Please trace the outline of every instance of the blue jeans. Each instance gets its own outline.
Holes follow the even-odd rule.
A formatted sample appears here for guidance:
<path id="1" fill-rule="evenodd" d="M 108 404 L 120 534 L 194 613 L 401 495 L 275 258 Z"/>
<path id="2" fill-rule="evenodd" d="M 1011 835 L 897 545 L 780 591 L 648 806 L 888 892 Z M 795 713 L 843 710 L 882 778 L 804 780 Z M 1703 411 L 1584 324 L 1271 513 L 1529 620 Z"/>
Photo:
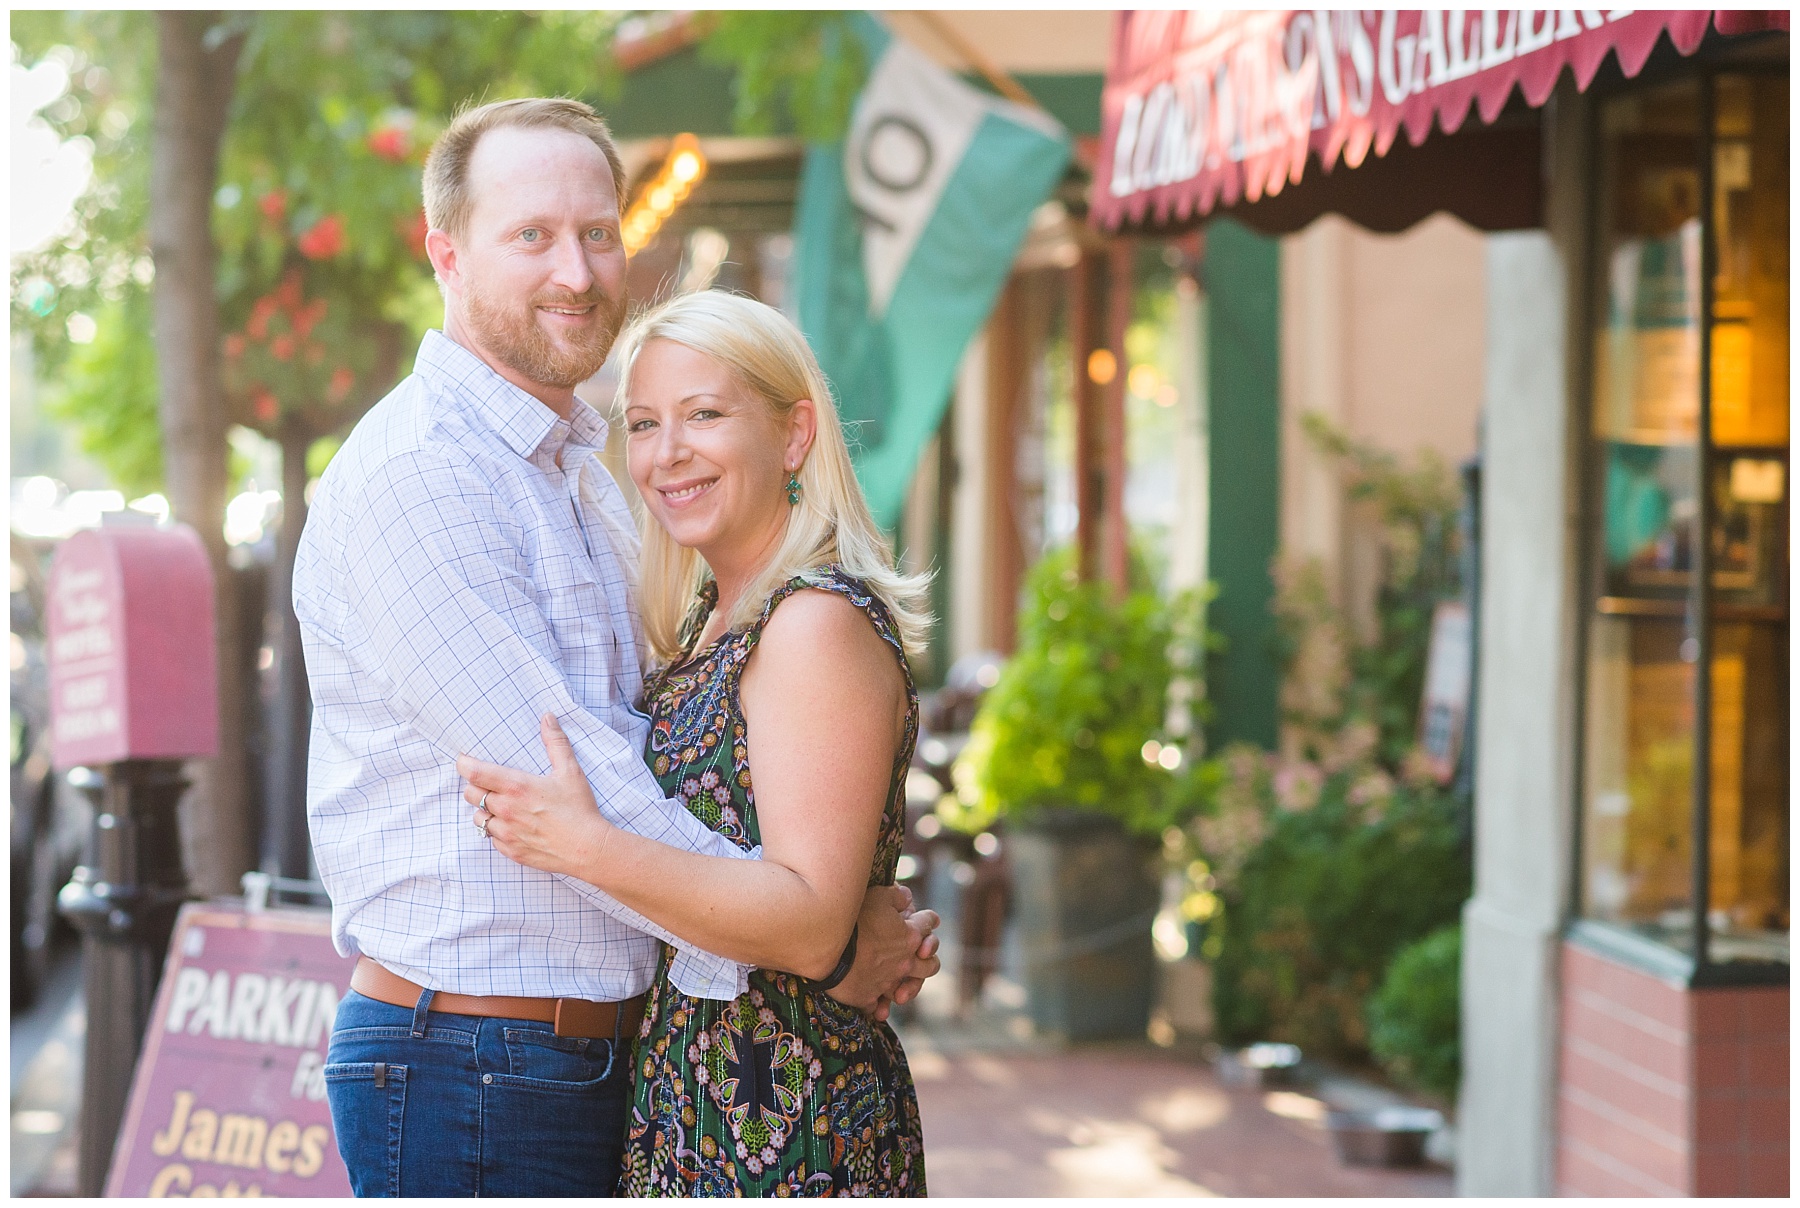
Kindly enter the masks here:
<path id="1" fill-rule="evenodd" d="M 538 1022 L 432 1013 L 428 990 L 414 1009 L 384 1004 L 351 991 L 338 1007 L 324 1074 L 338 1144 L 356 1196 L 612 1196 L 616 1190 L 630 1101 L 632 1037 L 601 1039 L 557 1037 L 551 1025 Z"/>

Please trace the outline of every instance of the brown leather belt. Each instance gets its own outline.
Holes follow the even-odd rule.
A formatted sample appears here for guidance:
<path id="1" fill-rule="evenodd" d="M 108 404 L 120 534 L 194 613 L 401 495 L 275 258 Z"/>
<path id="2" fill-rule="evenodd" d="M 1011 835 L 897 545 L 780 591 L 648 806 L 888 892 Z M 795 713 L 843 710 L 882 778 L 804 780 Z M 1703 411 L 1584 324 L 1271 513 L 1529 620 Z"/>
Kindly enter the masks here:
<path id="1" fill-rule="evenodd" d="M 642 1017 L 647 995 L 641 994 L 623 1002 L 597 1002 L 583 999 L 468 995 L 437 991 L 430 1002 L 430 1010 L 444 1013 L 489 1018 L 519 1019 L 551 1024 L 557 1036 L 635 1040 Z M 368 998 L 399 1007 L 414 1008 L 425 989 L 365 956 L 358 960 L 351 979 L 350 988 Z"/>

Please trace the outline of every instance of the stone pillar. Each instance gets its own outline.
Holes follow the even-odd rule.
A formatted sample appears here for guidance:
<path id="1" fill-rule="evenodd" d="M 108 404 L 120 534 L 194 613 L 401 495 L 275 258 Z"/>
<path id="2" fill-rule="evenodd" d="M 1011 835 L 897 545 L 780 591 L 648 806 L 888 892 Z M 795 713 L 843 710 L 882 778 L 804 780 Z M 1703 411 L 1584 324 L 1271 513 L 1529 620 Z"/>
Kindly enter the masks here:
<path id="1" fill-rule="evenodd" d="M 1490 235 L 1486 261 L 1486 372 L 1483 390 L 1479 642 L 1474 839 L 1476 889 L 1464 912 L 1462 1051 L 1464 1074 L 1459 1105 L 1457 1191 L 1463 1196 L 1548 1196 L 1554 1189 L 1561 938 L 1568 916 L 1571 880 L 1580 609 L 1578 571 L 1582 400 L 1587 397 L 1587 317 L 1577 312 L 1586 260 L 1588 193 L 1592 162 L 1585 100 L 1565 77 L 1543 114 L 1547 162 L 1546 230 Z"/>
<path id="2" fill-rule="evenodd" d="M 1458 1194 L 1477 1196 L 1539 1196 L 1551 1194 L 1558 963 L 1568 890 L 1571 789 L 1573 523 L 1577 502 L 1569 488 L 1569 422 L 1564 370 L 1564 265 L 1558 250 L 1544 231 L 1490 236 L 1487 255 L 1487 366 L 1483 431 L 1479 726 L 1475 810 L 1475 894 L 1466 907 L 1462 985 L 1464 1074 L 1459 1116 Z"/>

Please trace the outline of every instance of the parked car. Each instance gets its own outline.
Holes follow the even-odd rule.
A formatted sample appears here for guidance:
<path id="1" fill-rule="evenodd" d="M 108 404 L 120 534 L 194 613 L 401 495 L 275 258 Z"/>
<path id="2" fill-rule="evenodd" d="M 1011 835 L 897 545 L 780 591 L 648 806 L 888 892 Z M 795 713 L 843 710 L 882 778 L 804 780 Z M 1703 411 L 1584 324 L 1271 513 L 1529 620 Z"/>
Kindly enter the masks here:
<path id="1" fill-rule="evenodd" d="M 46 573 L 50 544 L 10 535 L 10 635 L 11 947 L 12 1005 L 15 1010 L 28 1006 L 41 990 L 55 944 L 69 933 L 56 911 L 56 892 L 69 880 L 91 827 L 92 809 L 86 797 L 53 771 L 50 758 L 48 668 L 45 645 Z"/>

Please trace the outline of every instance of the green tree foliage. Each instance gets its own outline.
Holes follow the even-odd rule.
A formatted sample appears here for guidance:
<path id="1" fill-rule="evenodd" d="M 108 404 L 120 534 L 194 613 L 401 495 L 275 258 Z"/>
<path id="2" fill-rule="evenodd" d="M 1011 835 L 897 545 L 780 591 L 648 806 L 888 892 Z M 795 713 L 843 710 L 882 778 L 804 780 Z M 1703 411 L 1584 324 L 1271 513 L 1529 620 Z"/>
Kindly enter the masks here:
<path id="1" fill-rule="evenodd" d="M 460 105 L 517 95 L 575 95 L 601 104 L 618 86 L 606 47 L 616 15 L 590 12 L 271 12 L 230 14 L 247 35 L 214 204 L 226 378 L 236 421 L 272 433 L 293 422 L 316 435 L 342 429 L 404 371 L 403 354 L 441 312 L 422 247 L 419 177 L 425 149 Z M 156 478 L 154 380 L 137 377 L 153 356 L 141 297 L 152 273 L 145 227 L 156 37 L 149 12 L 39 12 L 14 14 L 12 36 L 27 63 L 54 53 L 71 68 L 72 89 L 44 115 L 61 136 L 93 138 L 95 175 L 67 239 L 13 265 L 13 324 L 30 333 L 60 414 L 77 422 L 85 444 L 137 490 Z M 70 346 L 66 322 L 80 312 L 99 325 L 92 346 Z"/>
<path id="2" fill-rule="evenodd" d="M 1394 958 L 1381 985 L 1368 1004 L 1369 1046 L 1375 1057 L 1396 1081 L 1453 1100 L 1460 1082 L 1460 1006 L 1461 926 L 1450 924 L 1405 947 Z"/>
<path id="3" fill-rule="evenodd" d="M 82 447 L 134 491 L 161 484 L 162 466 L 147 288 L 153 273 L 146 234 L 149 125 L 154 84 L 156 39 L 153 14 L 141 11 L 73 12 L 13 12 L 10 33 L 26 65 L 54 56 L 70 71 L 70 91 L 40 115 L 64 138 L 86 138 L 93 146 L 93 182 L 74 205 L 73 228 L 66 238 L 12 262 L 12 329 L 29 335 L 51 414 L 76 426 Z M 76 345 L 67 337 L 68 320 L 78 313 L 104 322 L 91 345 Z"/>
<path id="4" fill-rule="evenodd" d="M 73 347 L 62 368 L 46 409 L 53 418 L 74 425 L 82 451 L 104 465 L 128 499 L 158 490 L 163 483 L 163 450 L 158 424 L 155 346 L 147 336 L 152 322 L 150 291 L 132 280 L 116 298 L 102 301 L 93 342 Z"/>
<path id="5" fill-rule="evenodd" d="M 1191 761 L 1170 769 L 1145 758 L 1146 743 L 1180 744 L 1167 730 L 1169 690 L 1173 677 L 1198 664 L 1199 629 L 1197 592 L 1164 601 L 1151 586 L 1140 561 L 1131 590 L 1115 601 L 1108 585 L 1078 579 L 1072 547 L 1048 554 L 1029 575 L 1019 619 L 1019 645 L 974 720 L 969 745 L 957 769 L 962 814 L 951 821 L 979 828 L 998 815 L 1022 817 L 1044 809 L 1077 809 L 1116 817 L 1133 833 L 1153 838 L 1184 818 L 1196 799 Z"/>
<path id="6" fill-rule="evenodd" d="M 868 18 L 856 12 L 817 10 L 795 11 L 760 11 L 734 10 L 709 14 L 710 29 L 701 48 L 705 58 L 734 67 L 737 79 L 734 124 L 744 134 L 770 134 L 791 129 L 810 142 L 831 143 L 842 139 L 869 68 L 865 46 L 854 30 L 854 21 Z"/>

